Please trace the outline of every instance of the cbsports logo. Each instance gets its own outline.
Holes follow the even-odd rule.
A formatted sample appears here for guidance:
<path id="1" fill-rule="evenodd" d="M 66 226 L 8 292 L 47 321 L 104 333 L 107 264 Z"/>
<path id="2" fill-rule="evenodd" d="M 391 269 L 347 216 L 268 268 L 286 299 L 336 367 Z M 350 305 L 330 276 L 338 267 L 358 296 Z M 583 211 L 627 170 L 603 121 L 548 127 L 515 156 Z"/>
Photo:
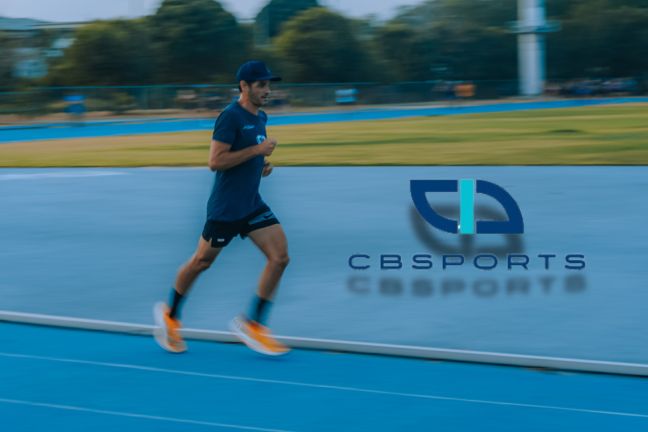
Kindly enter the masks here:
<path id="1" fill-rule="evenodd" d="M 440 230 L 451 233 L 470 234 L 520 234 L 524 232 L 524 223 L 520 209 L 513 197 L 504 189 L 498 185 L 484 180 L 463 179 L 459 180 L 410 180 L 410 187 L 411 195 L 415 206 L 420 215 L 429 223 Z M 438 214 L 430 205 L 426 197 L 426 193 L 456 192 L 459 191 L 460 199 L 460 220 L 458 221 L 446 218 Z M 508 221 L 489 221 L 475 220 L 475 194 L 483 194 L 492 197 L 502 205 L 508 217 Z"/>

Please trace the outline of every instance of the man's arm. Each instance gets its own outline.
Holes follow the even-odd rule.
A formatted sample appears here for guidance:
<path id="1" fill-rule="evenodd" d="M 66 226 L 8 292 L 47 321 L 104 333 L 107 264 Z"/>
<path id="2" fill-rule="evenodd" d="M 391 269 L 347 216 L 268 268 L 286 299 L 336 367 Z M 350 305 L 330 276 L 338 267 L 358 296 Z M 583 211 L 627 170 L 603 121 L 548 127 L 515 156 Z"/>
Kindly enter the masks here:
<path id="1" fill-rule="evenodd" d="M 221 170 L 226 170 L 243 163 L 252 158 L 261 155 L 266 156 L 270 156 L 277 144 L 276 140 L 272 138 L 267 138 L 262 143 L 255 146 L 248 147 L 242 150 L 236 151 L 231 151 L 231 145 L 212 139 L 209 156 L 208 166 L 212 171 Z"/>

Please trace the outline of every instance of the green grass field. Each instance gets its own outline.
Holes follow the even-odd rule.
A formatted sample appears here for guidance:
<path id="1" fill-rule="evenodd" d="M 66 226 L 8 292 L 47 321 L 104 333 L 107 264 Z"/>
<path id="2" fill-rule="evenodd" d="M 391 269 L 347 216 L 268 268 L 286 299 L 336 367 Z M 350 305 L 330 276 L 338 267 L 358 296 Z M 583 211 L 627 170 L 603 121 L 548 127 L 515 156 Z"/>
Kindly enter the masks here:
<path id="1" fill-rule="evenodd" d="M 648 104 L 633 105 L 528 111 L 511 113 L 426 117 L 381 121 L 370 121 L 270 127 L 267 134 L 277 138 L 280 143 L 271 159 L 276 166 L 327 165 L 648 165 Z M 206 166 L 210 137 L 210 131 L 190 132 L 13 143 L 0 145 L 0 167 L 140 166 Z"/>

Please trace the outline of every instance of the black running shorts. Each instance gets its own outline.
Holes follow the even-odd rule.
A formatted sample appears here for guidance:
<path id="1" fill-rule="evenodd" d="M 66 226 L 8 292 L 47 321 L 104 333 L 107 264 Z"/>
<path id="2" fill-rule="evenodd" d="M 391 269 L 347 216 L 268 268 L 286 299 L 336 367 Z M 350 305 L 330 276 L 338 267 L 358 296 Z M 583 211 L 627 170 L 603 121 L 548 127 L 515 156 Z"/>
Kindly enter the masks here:
<path id="1" fill-rule="evenodd" d="M 240 235 L 243 239 L 252 231 L 280 223 L 268 206 L 264 205 L 259 209 L 242 219 L 234 221 L 225 221 L 207 220 L 201 236 L 215 248 L 221 248 L 228 245 L 235 236 Z"/>

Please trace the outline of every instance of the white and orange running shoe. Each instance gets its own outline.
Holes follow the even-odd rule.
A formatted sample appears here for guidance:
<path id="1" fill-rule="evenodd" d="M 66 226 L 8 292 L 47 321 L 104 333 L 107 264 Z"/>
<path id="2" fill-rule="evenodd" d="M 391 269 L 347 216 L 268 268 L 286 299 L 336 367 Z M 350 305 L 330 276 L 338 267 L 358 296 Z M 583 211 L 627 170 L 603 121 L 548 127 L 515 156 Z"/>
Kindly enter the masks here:
<path id="1" fill-rule="evenodd" d="M 155 304 L 153 312 L 155 324 L 154 337 L 157 343 L 165 350 L 172 353 L 182 353 L 188 350 L 182 337 L 180 330 L 182 326 L 180 321 L 169 316 L 169 308 L 165 303 L 160 302 Z"/>
<path id="2" fill-rule="evenodd" d="M 244 316 L 236 316 L 230 323 L 230 328 L 241 341 L 251 349 L 262 354 L 272 356 L 279 356 L 287 353 L 291 350 L 286 346 L 275 339 L 271 334 L 268 328 L 256 322 L 247 320 Z"/>

